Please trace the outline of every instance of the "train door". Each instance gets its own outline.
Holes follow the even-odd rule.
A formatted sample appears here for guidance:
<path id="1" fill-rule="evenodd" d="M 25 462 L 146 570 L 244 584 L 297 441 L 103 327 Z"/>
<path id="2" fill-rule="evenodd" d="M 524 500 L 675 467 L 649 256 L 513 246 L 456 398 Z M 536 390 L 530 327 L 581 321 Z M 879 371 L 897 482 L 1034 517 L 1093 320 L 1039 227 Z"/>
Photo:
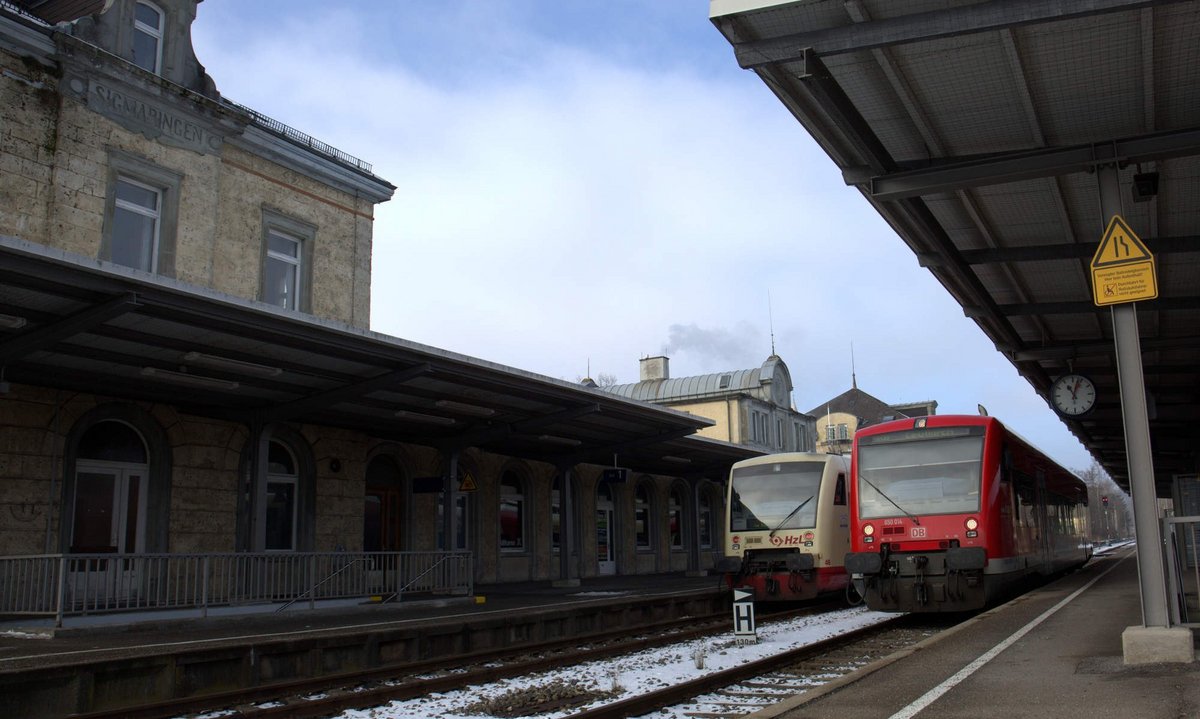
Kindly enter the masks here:
<path id="1" fill-rule="evenodd" d="M 614 506 L 610 490 L 605 484 L 600 484 L 597 489 L 595 516 L 596 545 L 597 555 L 597 572 L 601 575 L 612 575 L 616 573 L 616 562 L 614 542 Z"/>
<path id="2" fill-rule="evenodd" d="M 1036 554 L 1039 571 L 1046 575 L 1052 571 L 1051 552 L 1052 548 L 1053 532 L 1050 523 L 1045 471 L 1039 467 L 1036 471 L 1036 500 L 1035 521 L 1037 534 Z"/>

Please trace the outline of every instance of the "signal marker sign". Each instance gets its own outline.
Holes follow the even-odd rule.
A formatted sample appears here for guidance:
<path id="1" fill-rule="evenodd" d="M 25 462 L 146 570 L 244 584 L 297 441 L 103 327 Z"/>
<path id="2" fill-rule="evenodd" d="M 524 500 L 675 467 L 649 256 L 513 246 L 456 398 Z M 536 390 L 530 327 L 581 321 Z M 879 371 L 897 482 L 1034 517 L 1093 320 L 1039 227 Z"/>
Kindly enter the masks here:
<path id="1" fill-rule="evenodd" d="M 753 599 L 754 595 L 752 591 L 734 588 L 733 607 L 734 630 L 735 640 L 740 643 L 757 643 Z"/>

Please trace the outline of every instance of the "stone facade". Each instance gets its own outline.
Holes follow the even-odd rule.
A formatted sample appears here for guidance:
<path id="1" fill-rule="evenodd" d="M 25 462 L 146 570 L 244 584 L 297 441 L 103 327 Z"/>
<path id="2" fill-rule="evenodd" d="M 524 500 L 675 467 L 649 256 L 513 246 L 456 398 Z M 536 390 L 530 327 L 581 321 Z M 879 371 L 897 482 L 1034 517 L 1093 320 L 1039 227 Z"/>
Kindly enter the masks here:
<path id="1" fill-rule="evenodd" d="M 159 192 L 157 263 L 150 271 L 188 292 L 262 300 L 267 228 L 281 226 L 302 239 L 302 313 L 366 330 L 369 325 L 373 208 L 395 189 L 353 160 L 308 149 L 252 111 L 224 103 L 191 51 L 190 30 L 197 0 L 155 0 L 165 12 L 163 64 L 156 73 L 126 61 L 134 0 L 114 0 L 102 14 L 51 28 L 0 14 L 0 235 L 71 254 L 74 262 L 122 277 L 146 271 L 113 261 L 116 179 L 131 175 Z M 418 481 L 448 475 L 449 457 L 437 449 L 328 426 L 283 422 L 255 428 L 249 418 L 195 416 L 174 405 L 106 394 L 106 388 L 68 389 L 5 382 L 0 374 L 0 556 L 102 552 L 200 554 L 264 551 L 263 489 L 277 461 L 262 450 L 286 445 L 297 510 L 289 550 L 326 552 L 363 550 L 369 467 L 383 457 L 397 469 L 389 484 L 401 502 L 397 551 L 439 550 L 441 492 L 417 491 Z M 552 498 L 557 468 L 465 447 L 458 456 L 459 467 L 477 479 L 475 490 L 464 495 L 469 517 L 466 529 L 479 583 L 561 578 L 561 556 L 552 548 Z M 689 569 L 690 554 L 672 541 L 665 513 L 672 491 L 683 492 L 683 524 L 696 522 L 696 501 L 705 500 L 710 541 L 700 549 L 702 569 L 712 565 L 720 540 L 721 490 L 715 482 L 642 475 L 628 485 L 613 485 L 615 567 L 622 574 Z M 598 575 L 595 509 L 602 468 L 581 464 L 572 471 L 576 538 L 571 576 Z M 500 486 L 505 476 L 517 478 L 524 507 L 521 548 L 501 548 Z M 117 464 L 126 477 L 116 500 L 80 498 L 96 486 L 81 476 Z M 636 486 L 645 488 L 656 511 L 649 546 L 638 546 L 634 502 Z M 76 512 L 96 512 L 105 536 L 90 551 L 72 545 L 80 520 Z M 135 459 L 110 455 L 111 446 L 97 446 L 96 435 L 115 430 L 133 438 Z M 131 521 L 109 519 L 104 513 L 130 513 Z M 0 348 L 12 334 L 0 327 Z M 199 329 L 195 349 L 205 350 Z"/>
<path id="2" fill-rule="evenodd" d="M 303 163 L 285 161 L 287 154 L 271 149 L 287 142 L 263 131 L 242 109 L 221 103 L 199 64 L 191 63 L 193 76 L 180 77 L 180 85 L 130 64 L 122 65 L 72 34 L 46 33 L 55 61 L 0 53 L 5 72 L 0 82 L 0 233 L 98 260 L 109 259 L 105 245 L 113 204 L 114 176 L 128 166 L 178 179 L 164 194 L 157 273 L 240 298 L 263 300 L 264 214 L 274 213 L 311 229 L 306 245 L 301 311 L 364 328 L 369 326 L 370 262 L 374 205 L 390 196 L 392 186 L 355 168 L 345 169 L 333 158 L 314 157 Z M 86 18 L 77 22 L 73 32 L 99 41 L 109 37 Z M 194 14 L 194 2 L 176 0 L 168 17 Z M 190 52 L 190 26 L 176 28 L 176 40 Z M 117 2 L 101 19 L 131 4 Z M 208 89 L 212 97 L 186 89 L 190 86 Z"/>

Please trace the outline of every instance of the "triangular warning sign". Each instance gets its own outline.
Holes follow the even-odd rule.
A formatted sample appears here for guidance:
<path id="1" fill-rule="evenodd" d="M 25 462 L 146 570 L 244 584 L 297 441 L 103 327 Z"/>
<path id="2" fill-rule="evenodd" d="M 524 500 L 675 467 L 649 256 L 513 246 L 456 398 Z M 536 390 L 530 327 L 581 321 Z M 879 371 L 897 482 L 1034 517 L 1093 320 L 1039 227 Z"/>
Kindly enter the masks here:
<path id="1" fill-rule="evenodd" d="M 477 490 L 477 486 L 475 481 L 473 475 L 468 472 L 463 474 L 458 487 L 458 492 L 473 492 Z"/>
<path id="2" fill-rule="evenodd" d="M 1113 215 L 1091 263 L 1092 269 L 1154 259 L 1140 239 L 1119 215 Z"/>

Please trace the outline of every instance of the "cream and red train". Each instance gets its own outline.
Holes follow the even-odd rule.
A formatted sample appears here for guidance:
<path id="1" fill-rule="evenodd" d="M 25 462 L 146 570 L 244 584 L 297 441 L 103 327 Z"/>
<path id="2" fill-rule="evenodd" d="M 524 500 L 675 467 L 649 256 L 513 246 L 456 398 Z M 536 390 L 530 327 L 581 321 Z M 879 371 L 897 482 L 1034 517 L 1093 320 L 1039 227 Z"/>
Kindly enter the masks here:
<path id="1" fill-rule="evenodd" d="M 1087 527 L 1087 485 L 992 417 L 947 415 L 898 420 L 858 430 L 854 439 L 849 496 L 852 550 L 844 560 L 855 587 L 872 610 L 922 612 L 977 610 L 1030 582 L 1085 563 L 1092 556 Z"/>
<path id="2" fill-rule="evenodd" d="M 782 453 L 744 460 L 733 464 L 727 489 L 725 537 L 725 556 L 719 566 L 730 586 L 753 591 L 756 602 L 807 600 L 824 593 L 845 591 L 849 580 L 842 562 L 849 547 L 849 522 L 847 488 L 850 462 L 844 456 L 812 453 Z"/>

